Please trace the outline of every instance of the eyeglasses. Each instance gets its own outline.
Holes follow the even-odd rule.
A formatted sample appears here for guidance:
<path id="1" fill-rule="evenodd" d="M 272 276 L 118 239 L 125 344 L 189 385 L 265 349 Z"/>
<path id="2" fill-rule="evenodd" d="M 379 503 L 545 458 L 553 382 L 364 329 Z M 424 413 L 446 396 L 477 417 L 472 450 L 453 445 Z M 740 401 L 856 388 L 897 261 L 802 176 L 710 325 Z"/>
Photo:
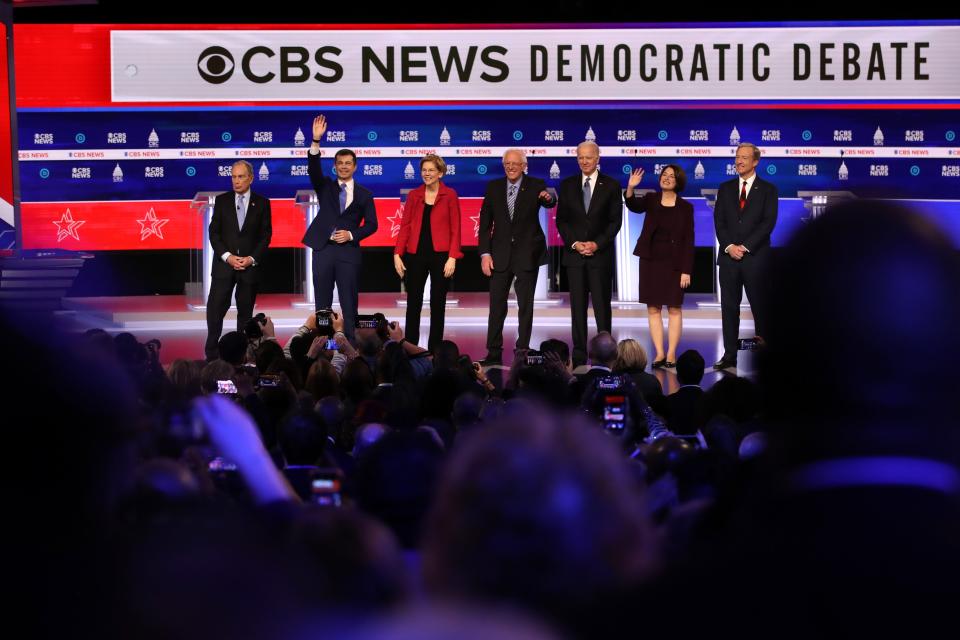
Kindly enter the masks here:
<path id="1" fill-rule="evenodd" d="M 503 166 L 507 168 L 518 167 L 522 167 L 526 163 L 520 162 L 503 162 Z"/>

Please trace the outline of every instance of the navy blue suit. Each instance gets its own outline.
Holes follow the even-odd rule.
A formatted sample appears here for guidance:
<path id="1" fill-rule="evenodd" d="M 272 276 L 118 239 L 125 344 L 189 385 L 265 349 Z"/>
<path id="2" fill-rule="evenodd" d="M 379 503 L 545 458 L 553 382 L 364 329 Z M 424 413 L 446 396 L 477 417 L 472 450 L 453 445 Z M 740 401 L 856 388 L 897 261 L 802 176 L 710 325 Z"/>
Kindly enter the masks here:
<path id="1" fill-rule="evenodd" d="M 323 174 L 319 154 L 313 155 L 308 153 L 308 171 L 312 186 L 316 192 L 319 206 L 317 214 L 303 238 L 303 243 L 313 249 L 312 267 L 316 309 L 328 309 L 332 306 L 333 289 L 336 284 L 347 337 L 352 339 L 358 307 L 358 280 L 361 262 L 360 241 L 376 232 L 378 226 L 373 196 L 371 191 L 354 182 L 352 203 L 340 214 L 339 185 L 337 179 Z M 349 231 L 353 237 L 351 241 L 341 244 L 331 241 L 330 236 L 335 229 Z"/>

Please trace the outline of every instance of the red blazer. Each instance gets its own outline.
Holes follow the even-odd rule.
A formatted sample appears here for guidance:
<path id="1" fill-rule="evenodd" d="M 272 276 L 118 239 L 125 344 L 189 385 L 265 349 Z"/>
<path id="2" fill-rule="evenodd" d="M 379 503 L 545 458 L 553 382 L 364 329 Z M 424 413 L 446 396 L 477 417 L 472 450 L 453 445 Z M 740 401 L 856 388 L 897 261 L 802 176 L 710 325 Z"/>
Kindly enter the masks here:
<path id="1" fill-rule="evenodd" d="M 460 247 L 460 212 L 457 192 L 440 182 L 437 197 L 430 218 L 430 229 L 433 242 L 433 250 L 440 252 L 448 252 L 449 257 L 459 259 L 463 257 Z M 395 255 L 417 252 L 425 203 L 424 199 L 426 189 L 425 184 L 409 192 L 404 208 L 404 213 L 395 247 Z"/>

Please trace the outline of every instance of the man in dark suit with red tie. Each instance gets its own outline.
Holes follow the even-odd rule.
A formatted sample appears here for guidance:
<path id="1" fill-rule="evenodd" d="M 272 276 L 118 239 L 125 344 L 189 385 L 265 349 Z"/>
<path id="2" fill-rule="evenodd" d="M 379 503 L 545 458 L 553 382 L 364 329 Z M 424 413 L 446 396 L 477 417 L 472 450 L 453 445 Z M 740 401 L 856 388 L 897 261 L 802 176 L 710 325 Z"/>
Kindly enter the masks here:
<path id="1" fill-rule="evenodd" d="M 483 274 L 490 277 L 490 306 L 487 339 L 487 356 L 484 361 L 489 364 L 502 364 L 503 326 L 507 313 L 507 299 L 511 283 L 514 279 L 518 305 L 518 336 L 515 349 L 529 349 L 533 317 L 534 296 L 540 267 L 546 254 L 546 241 L 539 219 L 539 207 L 553 207 L 557 200 L 549 193 L 543 180 L 525 174 L 527 163 L 524 153 L 518 149 L 508 149 L 503 156 L 504 177 L 489 181 L 479 216 L 478 246 Z"/>
<path id="2" fill-rule="evenodd" d="M 740 310 L 743 289 L 746 289 L 755 323 L 755 335 L 765 336 L 766 307 L 765 281 L 771 234 L 775 226 L 778 212 L 778 192 L 774 185 L 758 177 L 756 171 L 761 156 L 759 148 L 750 143 L 741 143 L 736 150 L 735 165 L 739 178 L 722 183 L 718 190 L 714 214 L 715 227 L 720 249 L 717 260 L 720 286 L 724 350 L 722 357 L 714 365 L 715 370 L 736 367 L 737 362 Z"/>
<path id="3" fill-rule="evenodd" d="M 586 141 L 577 146 L 577 161 L 582 173 L 563 180 L 560 185 L 556 224 L 563 243 L 562 263 L 566 269 L 570 291 L 573 347 L 572 358 L 574 366 L 585 364 L 587 353 L 587 295 L 591 295 L 598 332 L 611 332 L 612 324 L 611 298 L 614 267 L 614 240 L 622 225 L 622 202 L 621 187 L 617 180 L 598 171 L 600 149 L 593 141 Z"/>
<path id="4" fill-rule="evenodd" d="M 357 168 L 356 155 L 351 149 L 340 149 L 334 156 L 336 180 L 324 174 L 321 167 L 319 144 L 328 127 L 324 115 L 318 115 L 312 123 L 312 144 L 308 152 L 308 173 L 318 199 L 318 213 L 303 237 L 303 243 L 313 249 L 312 267 L 316 309 L 329 309 L 332 304 L 334 283 L 336 285 L 344 322 L 344 332 L 348 339 L 353 339 L 358 305 L 358 284 L 361 261 L 360 241 L 376 232 L 378 225 L 372 192 L 354 182 L 353 175 Z"/>
<path id="5" fill-rule="evenodd" d="M 231 175 L 233 190 L 217 196 L 208 232 L 214 255 L 206 313 L 208 333 L 205 345 L 206 360 L 218 359 L 218 344 L 223 326 L 223 319 L 231 303 L 231 296 L 236 285 L 237 319 L 238 332 L 251 319 L 262 271 L 262 264 L 272 236 L 271 208 L 269 199 L 253 192 L 250 187 L 254 179 L 252 164 L 243 160 L 233 163 Z"/>

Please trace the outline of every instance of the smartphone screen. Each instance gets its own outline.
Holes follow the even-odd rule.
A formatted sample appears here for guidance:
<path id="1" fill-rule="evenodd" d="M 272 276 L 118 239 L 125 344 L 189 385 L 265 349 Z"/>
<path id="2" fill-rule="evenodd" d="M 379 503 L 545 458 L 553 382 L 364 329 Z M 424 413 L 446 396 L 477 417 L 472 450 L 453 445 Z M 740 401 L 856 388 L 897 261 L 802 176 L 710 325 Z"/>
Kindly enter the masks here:
<path id="1" fill-rule="evenodd" d="M 333 334 L 333 329 L 331 315 L 332 314 L 331 310 L 318 310 L 316 313 L 316 323 L 319 334 L 330 336 Z"/>
<path id="2" fill-rule="evenodd" d="M 333 472 L 319 471 L 313 475 L 311 482 L 311 493 L 314 504 L 325 506 L 339 507 L 342 505 L 341 488 L 341 483 L 339 475 Z"/>
<path id="3" fill-rule="evenodd" d="M 257 380 L 257 386 L 262 388 L 263 387 L 278 387 L 280 384 L 280 379 L 278 375 L 266 374 L 258 377 Z"/>
<path id="4" fill-rule="evenodd" d="M 355 328 L 360 329 L 377 329 L 378 321 L 374 315 L 362 314 L 358 314 L 355 323 Z"/>
<path id="5" fill-rule="evenodd" d="M 217 383 L 218 386 L 217 391 L 218 394 L 235 395 L 238 393 L 236 386 L 232 380 L 218 380 Z"/>
<path id="6" fill-rule="evenodd" d="M 623 379 L 619 376 L 604 376 L 599 379 L 597 385 L 597 389 L 608 390 L 613 390 L 623 388 Z"/>
<path id="7" fill-rule="evenodd" d="M 626 422 L 626 398 L 622 395 L 607 395 L 604 399 L 603 416 L 604 426 L 607 430 L 614 431 L 621 431 L 625 428 Z"/>

